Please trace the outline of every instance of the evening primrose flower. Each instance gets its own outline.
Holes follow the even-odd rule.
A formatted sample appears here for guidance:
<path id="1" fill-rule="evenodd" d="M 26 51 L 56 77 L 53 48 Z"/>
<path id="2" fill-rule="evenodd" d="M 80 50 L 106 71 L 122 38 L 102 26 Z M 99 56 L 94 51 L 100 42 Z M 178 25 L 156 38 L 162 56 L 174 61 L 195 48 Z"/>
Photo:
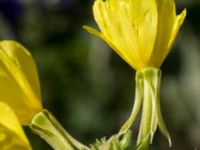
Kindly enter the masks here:
<path id="1" fill-rule="evenodd" d="M 128 131 L 138 114 L 142 105 L 142 112 L 140 128 L 137 143 L 137 150 L 148 150 L 149 142 L 152 143 L 155 132 L 158 126 L 163 134 L 167 137 L 170 147 L 171 145 L 171 141 L 170 136 L 163 119 L 160 106 L 160 91 L 161 71 L 159 68 L 167 56 L 173 44 L 177 34 L 183 22 L 186 15 L 186 9 L 180 14 L 176 16 L 176 10 L 174 0 L 102 0 L 95 0 L 93 7 L 93 11 L 94 17 L 101 31 L 100 32 L 88 26 L 83 26 L 87 31 L 101 38 L 123 59 L 133 68 L 136 70 L 136 93 L 133 110 L 129 118 L 120 129 L 118 136 L 120 136 Z"/>
<path id="2" fill-rule="evenodd" d="M 37 70 L 33 59 L 30 53 L 20 44 L 14 41 L 0 41 L 0 101 L 7 103 L 15 112 L 18 117 L 21 124 L 24 125 L 28 125 L 31 121 L 34 115 L 39 112 L 42 108 L 41 99 L 40 87 Z"/>
<path id="3" fill-rule="evenodd" d="M 139 70 L 146 67 L 154 67 L 159 68 L 168 54 L 171 48 L 176 36 L 178 31 L 181 26 L 186 15 L 186 9 L 180 15 L 176 15 L 176 10 L 174 0 L 116 0 L 96 0 L 93 6 L 93 11 L 94 17 L 101 31 L 99 32 L 91 27 L 85 26 L 83 27 L 91 33 L 99 37 L 112 47 L 114 51 L 124 59 L 130 66 L 136 70 Z"/>
<path id="4" fill-rule="evenodd" d="M 0 102 L 0 146 L 1 150 L 30 150 L 32 149 L 23 130 L 24 129 L 22 129 L 17 117 L 14 112 L 6 103 Z"/>

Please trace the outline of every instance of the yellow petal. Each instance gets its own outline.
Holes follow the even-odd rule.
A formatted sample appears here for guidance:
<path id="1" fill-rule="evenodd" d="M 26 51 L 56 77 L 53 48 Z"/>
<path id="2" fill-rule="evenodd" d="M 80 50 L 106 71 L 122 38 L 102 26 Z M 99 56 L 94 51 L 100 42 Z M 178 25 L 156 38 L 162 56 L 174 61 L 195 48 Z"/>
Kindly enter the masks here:
<path id="1" fill-rule="evenodd" d="M 1 150 L 31 150 L 31 147 L 27 139 L 23 130 L 22 129 L 17 117 L 14 112 L 6 103 L 0 102 L 0 146 Z"/>
<path id="2" fill-rule="evenodd" d="M 176 18 L 176 20 L 174 24 L 170 39 L 168 45 L 168 49 L 170 50 L 173 44 L 179 30 L 182 25 L 187 13 L 186 9 L 184 9 L 181 14 L 179 14 Z"/>
<path id="3" fill-rule="evenodd" d="M 159 68 L 163 60 L 161 58 L 166 55 L 167 55 L 168 47 L 168 45 L 173 27 L 175 22 L 176 16 L 175 4 L 173 0 L 157 0 L 158 21 L 157 32 L 156 41 L 154 46 L 154 50 L 152 52 L 151 56 L 149 60 L 149 66 L 153 66 Z"/>
<path id="4" fill-rule="evenodd" d="M 186 10 L 185 8 L 180 15 L 176 16 L 175 22 L 174 22 L 171 33 L 170 32 L 170 37 L 167 44 L 165 51 L 164 50 L 163 54 L 160 55 L 160 63 L 159 61 L 160 65 L 161 65 L 167 56 L 171 49 L 173 45 L 179 30 L 182 25 L 184 20 L 186 16 L 187 11 Z"/>
<path id="5" fill-rule="evenodd" d="M 1 41 L 0 44 L 0 92 L 0 101 L 2 101 L 8 104 L 14 110 L 18 117 L 21 123 L 21 124 L 25 125 L 29 124 L 34 115 L 42 109 L 41 103 L 40 88 L 37 71 L 34 61 L 31 55 L 23 46 L 18 43 L 14 41 Z"/>
<path id="6" fill-rule="evenodd" d="M 120 12 L 121 8 L 119 5 L 118 5 L 113 2 L 115 1 L 108 1 L 104 2 L 103 0 L 96 0 L 93 7 L 94 16 L 97 23 L 102 32 L 104 39 L 107 39 L 105 40 L 110 41 L 109 45 L 113 45 L 115 47 L 114 49 L 129 65 L 133 66 L 135 59 L 133 58 L 132 57 L 132 53 L 130 50 L 130 44 L 133 45 L 133 41 L 132 43 L 130 43 L 125 39 L 121 38 L 123 33 L 121 23 L 117 18 L 124 18 L 122 15 L 125 15 L 122 11 L 121 15 L 118 13 L 118 9 Z M 124 51 L 121 51 L 123 47 Z M 127 23 L 129 22 L 127 21 L 126 21 Z M 129 27 L 131 27 L 130 24 Z M 128 46 L 127 44 L 128 42 Z"/>
<path id="7" fill-rule="evenodd" d="M 137 46 L 136 52 L 137 50 L 140 56 L 138 61 L 137 59 L 137 68 L 135 69 L 140 69 L 145 66 L 146 66 L 148 62 L 153 50 L 154 50 L 154 46 L 156 39 L 158 22 L 159 20 L 158 16 L 157 5 L 156 0 L 147 0 L 149 1 L 143 0 L 130 0 L 130 6 L 129 11 L 131 12 L 130 14 L 132 27 L 135 32 L 135 38 L 137 39 L 135 43 Z M 131 34 L 128 32 L 130 31 L 126 29 L 126 26 L 124 26 L 124 30 L 126 30 L 127 34 Z"/>
<path id="8" fill-rule="evenodd" d="M 94 17 L 102 32 L 105 37 L 116 47 L 115 51 L 119 54 L 120 52 L 122 58 L 130 65 L 134 68 L 137 69 L 147 63 L 153 49 L 156 37 L 157 27 L 157 8 L 155 0 L 149 0 L 148 2 L 145 0 L 136 1 L 126 0 L 128 1 L 122 0 L 123 1 L 109 0 L 105 1 L 101 0 L 96 0 L 93 7 Z"/>
<path id="9" fill-rule="evenodd" d="M 84 26 L 82 27 L 90 33 L 100 38 L 106 42 L 112 49 L 116 51 L 116 52 L 122 59 L 126 60 L 127 63 L 134 68 L 136 68 L 128 56 L 127 58 L 127 55 L 123 55 L 123 53 L 116 48 L 112 43 L 112 42 L 108 40 L 110 39 L 108 39 L 100 32 L 96 30 L 95 29 L 88 26 Z"/>

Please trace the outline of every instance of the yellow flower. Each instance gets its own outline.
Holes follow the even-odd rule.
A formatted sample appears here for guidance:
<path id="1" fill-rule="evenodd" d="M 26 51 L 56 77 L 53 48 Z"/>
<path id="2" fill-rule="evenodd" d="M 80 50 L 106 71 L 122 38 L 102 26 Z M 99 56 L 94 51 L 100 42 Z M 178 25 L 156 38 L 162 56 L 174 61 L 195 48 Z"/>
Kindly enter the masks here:
<path id="1" fill-rule="evenodd" d="M 40 86 L 36 67 L 33 59 L 31 55 L 23 46 L 18 43 L 14 41 L 0 41 L 0 101 L 2 101 L 8 104 L 15 112 L 18 117 L 21 124 L 26 125 L 30 123 L 34 115 L 39 112 L 42 108 L 41 99 Z"/>
<path id="2" fill-rule="evenodd" d="M 14 112 L 6 103 L 0 102 L 0 146 L 1 150 L 30 150 L 32 149 L 25 135 L 17 118 L 17 117 Z"/>
<path id="3" fill-rule="evenodd" d="M 114 50 L 118 54 L 133 68 L 137 71 L 146 67 L 152 67 L 159 68 L 168 54 L 171 48 L 176 36 L 178 31 L 181 26 L 186 15 L 186 9 L 180 15 L 176 15 L 176 10 L 174 0 L 96 0 L 93 6 L 93 11 L 94 17 L 101 31 L 99 32 L 92 28 L 84 25 L 84 28 L 93 34 L 101 38 L 109 44 Z"/>

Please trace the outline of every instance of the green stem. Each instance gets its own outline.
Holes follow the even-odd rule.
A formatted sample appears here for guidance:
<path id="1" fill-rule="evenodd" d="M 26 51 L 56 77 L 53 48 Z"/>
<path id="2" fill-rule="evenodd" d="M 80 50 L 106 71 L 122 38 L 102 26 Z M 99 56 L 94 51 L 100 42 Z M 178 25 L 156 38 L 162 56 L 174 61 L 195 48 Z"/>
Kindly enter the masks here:
<path id="1" fill-rule="evenodd" d="M 50 145 L 56 150 L 74 150 L 74 148 L 81 150 L 89 150 L 89 148 L 79 142 L 75 139 L 67 132 L 64 129 L 52 114 L 46 110 L 42 110 L 42 111 L 35 115 L 31 122 L 30 127 L 33 132 L 37 134 L 41 137 Z"/>

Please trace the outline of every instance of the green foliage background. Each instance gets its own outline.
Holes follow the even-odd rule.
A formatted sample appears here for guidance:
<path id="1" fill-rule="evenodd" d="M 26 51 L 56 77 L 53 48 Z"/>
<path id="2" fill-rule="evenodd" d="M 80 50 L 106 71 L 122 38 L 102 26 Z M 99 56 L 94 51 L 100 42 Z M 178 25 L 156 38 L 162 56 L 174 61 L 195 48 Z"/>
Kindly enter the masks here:
<path id="1" fill-rule="evenodd" d="M 96 138 L 107 137 L 117 132 L 120 127 L 130 114 L 132 108 L 134 97 L 134 77 L 135 71 L 131 68 L 102 41 L 99 39 L 90 35 L 82 29 L 82 25 L 88 24 L 95 27 L 96 26 L 92 14 L 92 8 L 93 0 L 0 0 L 0 36 L 1 40 L 10 39 L 16 40 L 23 44 L 32 54 L 37 64 L 41 83 L 44 107 L 51 111 L 68 131 L 75 137 L 87 144 L 94 143 Z M 171 135 L 173 143 L 171 150 L 186 150 L 198 148 L 200 144 L 200 41 L 200 21 L 199 17 L 200 11 L 200 0 L 177 0 L 177 12 L 180 12 L 183 8 L 187 8 L 188 15 L 170 54 L 162 66 L 163 77 L 162 79 L 161 102 L 163 115 Z M 33 149 L 38 150 L 52 149 L 46 143 L 37 136 L 31 133 L 29 129 L 24 127 L 31 142 Z M 169 150 L 167 141 L 158 131 L 153 144 L 151 150 Z M 139 123 L 139 116 L 133 127 L 133 144 L 136 140 Z"/>

